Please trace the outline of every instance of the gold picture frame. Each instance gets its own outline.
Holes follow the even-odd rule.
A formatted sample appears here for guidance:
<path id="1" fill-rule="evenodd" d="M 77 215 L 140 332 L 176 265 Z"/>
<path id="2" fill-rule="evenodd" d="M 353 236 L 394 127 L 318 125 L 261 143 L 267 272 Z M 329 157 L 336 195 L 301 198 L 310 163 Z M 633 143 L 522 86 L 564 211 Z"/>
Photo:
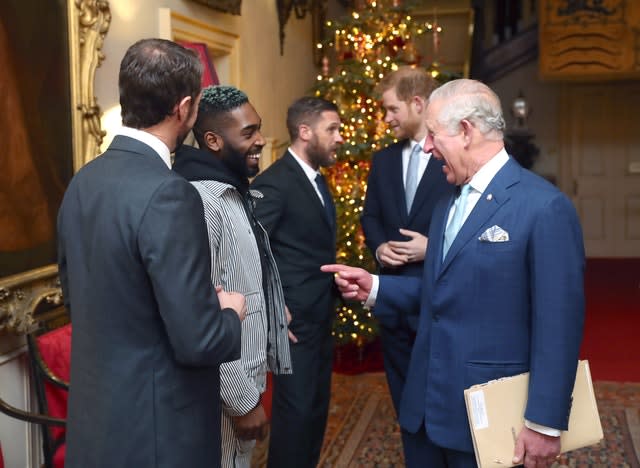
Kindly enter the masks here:
<path id="1" fill-rule="evenodd" d="M 69 110 L 70 127 L 67 141 L 64 135 L 61 146 L 71 160 L 66 162 L 74 173 L 97 155 L 104 135 L 100 123 L 100 109 L 94 94 L 95 71 L 104 58 L 101 49 L 112 18 L 107 0 L 66 0 L 66 12 L 56 10 L 56 23 L 46 23 L 48 30 L 43 32 L 43 37 L 39 37 L 38 22 L 46 14 L 28 2 L 22 0 L 10 1 L 2 6 L 19 18 L 19 26 L 25 37 L 38 39 L 27 43 L 20 43 L 17 52 L 10 52 L 1 56 L 19 67 L 28 66 L 30 59 L 35 65 L 47 61 L 54 64 L 58 59 L 68 63 L 68 74 L 65 69 L 59 76 L 46 77 L 37 82 L 41 87 L 33 92 L 38 97 L 60 91 L 61 96 L 68 96 L 69 104 L 61 107 Z M 0 335 L 8 333 L 21 335 L 32 331 L 35 321 L 34 314 L 39 313 L 44 309 L 61 309 L 62 298 L 56 264 L 41 266 L 0 278 Z M 47 57 L 45 32 L 57 37 L 66 37 L 67 52 L 61 47 L 62 57 Z M 22 110 L 25 114 L 34 110 L 25 106 L 31 91 L 20 77 L 31 75 L 24 73 L 15 75 L 12 85 L 26 95 L 15 97 L 16 106 L 27 107 Z M 28 142 L 40 137 L 25 127 L 19 137 Z M 53 109 L 49 118 L 60 119 L 60 109 Z M 39 39 L 45 52 L 38 56 L 39 51 L 31 47 L 38 44 Z M 51 244 L 55 236 L 50 225 L 47 232 L 50 238 L 47 242 Z M 1 25 L 3 36 L 7 36 L 5 29 L 10 30 L 14 25 Z M 52 224 L 52 210 L 50 205 L 47 223 Z M 22 154 L 7 154 L 8 158 L 20 158 Z M 38 217 L 30 220 L 31 225 L 38 226 Z M 40 159 L 32 163 L 33 168 L 43 161 Z M 5 40 L 1 45 L 6 48 L 9 41 Z M 69 128 L 66 122 L 64 128 Z"/>

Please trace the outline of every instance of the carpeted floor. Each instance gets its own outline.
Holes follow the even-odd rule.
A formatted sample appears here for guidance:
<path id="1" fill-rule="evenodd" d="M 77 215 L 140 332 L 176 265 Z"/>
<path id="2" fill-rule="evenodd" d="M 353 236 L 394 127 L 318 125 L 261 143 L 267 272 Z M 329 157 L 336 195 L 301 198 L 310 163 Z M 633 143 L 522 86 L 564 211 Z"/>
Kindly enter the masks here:
<path id="1" fill-rule="evenodd" d="M 404 466 L 400 443 L 400 435 L 383 373 L 370 373 L 352 376 L 333 374 L 332 400 L 329 420 L 319 466 L 324 468 L 397 467 Z M 640 468 L 640 383 L 595 382 L 595 389 L 605 438 L 600 444 L 563 455 L 555 468 L 576 467 L 611 468 Z M 264 467 L 265 442 L 256 449 L 255 467 Z"/>

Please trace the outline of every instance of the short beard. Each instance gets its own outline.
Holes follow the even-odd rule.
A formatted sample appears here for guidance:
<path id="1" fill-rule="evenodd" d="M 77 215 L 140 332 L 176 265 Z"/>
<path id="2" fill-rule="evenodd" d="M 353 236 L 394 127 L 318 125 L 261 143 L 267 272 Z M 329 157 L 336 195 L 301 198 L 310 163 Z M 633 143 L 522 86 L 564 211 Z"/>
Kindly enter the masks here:
<path id="1" fill-rule="evenodd" d="M 336 163 L 334 159 L 330 157 L 330 152 L 320 147 L 317 141 L 317 138 L 314 138 L 309 144 L 307 148 L 307 155 L 312 165 L 317 168 L 320 167 L 329 167 Z"/>
<path id="2" fill-rule="evenodd" d="M 228 148 L 222 155 L 222 160 L 226 167 L 238 177 L 247 178 L 251 177 L 256 174 L 249 174 L 251 172 L 247 166 L 246 161 L 246 156 L 239 153 L 232 148 Z"/>

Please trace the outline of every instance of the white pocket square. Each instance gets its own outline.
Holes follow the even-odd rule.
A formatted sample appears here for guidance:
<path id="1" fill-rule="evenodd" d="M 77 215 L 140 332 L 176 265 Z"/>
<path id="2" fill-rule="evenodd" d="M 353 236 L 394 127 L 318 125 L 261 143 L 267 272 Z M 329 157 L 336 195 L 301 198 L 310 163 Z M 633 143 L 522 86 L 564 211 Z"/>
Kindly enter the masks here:
<path id="1" fill-rule="evenodd" d="M 505 242 L 509 241 L 509 233 L 497 225 L 494 225 L 485 231 L 479 238 L 480 241 L 485 242 Z"/>

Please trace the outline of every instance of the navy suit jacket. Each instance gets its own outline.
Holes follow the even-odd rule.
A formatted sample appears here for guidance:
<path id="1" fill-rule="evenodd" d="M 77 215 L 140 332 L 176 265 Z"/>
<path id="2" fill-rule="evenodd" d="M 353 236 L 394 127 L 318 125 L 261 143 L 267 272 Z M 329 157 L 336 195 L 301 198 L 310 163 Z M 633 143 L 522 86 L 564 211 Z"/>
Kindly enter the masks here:
<path id="1" fill-rule="evenodd" d="M 59 269 L 65 301 L 70 311 L 73 326 L 66 462 L 66 467 L 205 467 L 220 466 L 219 363 L 240 358 L 241 323 L 232 309 L 221 309 L 217 297 L 210 283 L 210 257 L 201 199 L 192 185 L 169 169 L 156 153 L 144 143 L 124 136 L 117 136 L 106 152 L 82 168 L 70 183 L 58 215 Z"/>
<path id="2" fill-rule="evenodd" d="M 583 287 L 584 253 L 582 234 L 577 214 L 569 199 L 546 181 L 521 167 L 511 158 L 490 183 L 464 224 L 443 261 L 442 246 L 447 216 L 453 197 L 441 201 L 435 209 L 431 227 L 423 278 L 381 277 L 377 303 L 398 307 L 420 307 L 420 321 L 401 404 L 399 419 L 402 427 L 413 433 L 424 424 L 431 440 L 442 447 L 469 452 L 473 450 L 463 396 L 463 390 L 475 384 L 528 371 L 531 375 L 525 418 L 533 422 L 562 430 L 567 428 L 584 318 L 584 300 Z M 479 240 L 483 233 L 495 225 L 510 233 L 508 242 L 490 242 Z"/>
<path id="3" fill-rule="evenodd" d="M 403 178 L 402 151 L 408 140 L 403 140 L 374 153 L 368 179 L 367 192 L 361 221 L 366 244 L 375 258 L 375 251 L 381 244 L 390 240 L 408 240 L 398 230 L 402 228 L 418 232 L 424 235 L 428 234 L 433 211 L 438 200 L 453 193 L 454 187 L 448 183 L 442 170 L 443 162 L 431 156 L 418 186 L 410 212 L 407 211 Z M 413 328 L 417 327 L 417 312 L 384 310 L 384 307 L 376 306 L 374 312 L 377 319 L 386 326 L 394 327 L 398 320 L 397 313 L 408 313 L 408 319 Z M 423 262 L 412 262 L 397 268 L 380 268 L 379 273 L 406 276 L 422 276 Z"/>

